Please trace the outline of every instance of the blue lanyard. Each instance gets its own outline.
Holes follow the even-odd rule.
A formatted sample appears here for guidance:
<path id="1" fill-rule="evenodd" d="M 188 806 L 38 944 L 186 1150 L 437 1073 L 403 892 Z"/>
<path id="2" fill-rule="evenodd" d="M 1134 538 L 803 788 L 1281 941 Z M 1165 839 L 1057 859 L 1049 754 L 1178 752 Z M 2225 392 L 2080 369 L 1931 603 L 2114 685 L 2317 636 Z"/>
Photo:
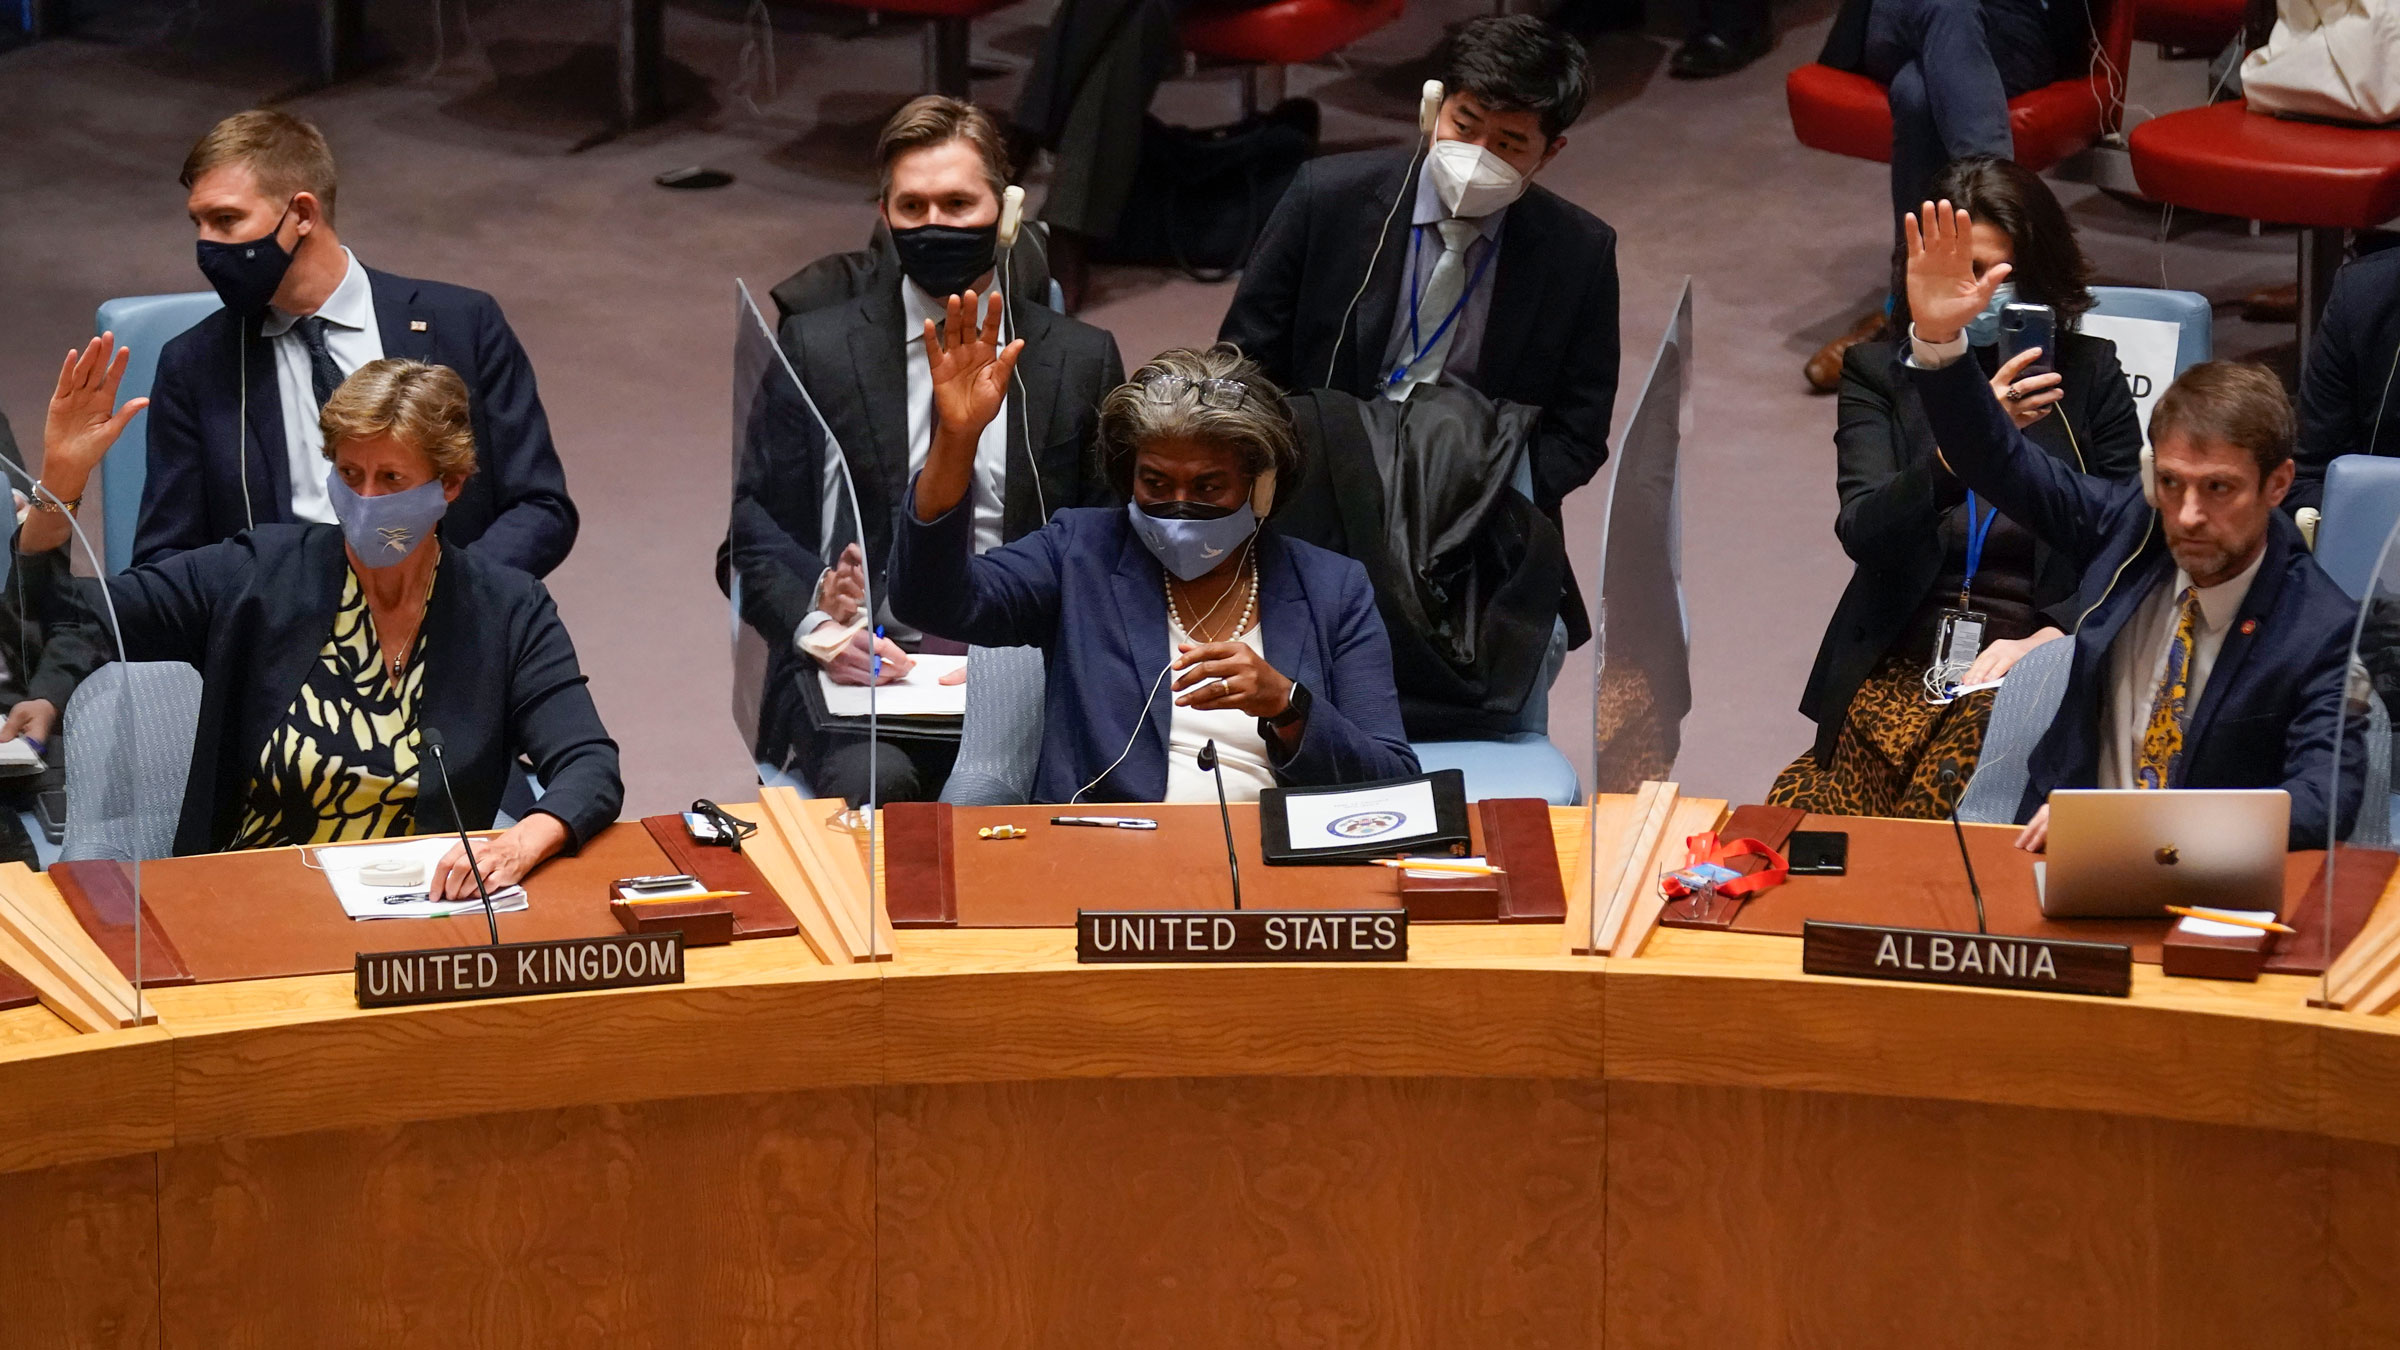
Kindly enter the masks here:
<path id="1" fill-rule="evenodd" d="M 1426 356 L 1440 341 L 1462 314 L 1478 283 L 1496 255 L 1496 248 L 1487 250 L 1484 258 L 1477 264 L 1459 298 L 1430 337 L 1420 341 L 1418 311 L 1421 303 L 1417 264 L 1424 226 L 1418 224 L 1413 230 L 1409 264 L 1410 284 L 1410 312 L 1409 331 L 1414 350 L 1395 368 L 1386 382 L 1387 386 L 1405 378 L 1407 371 Z"/>
<path id="2" fill-rule="evenodd" d="M 1968 520 L 1964 579 L 1962 585 L 1960 609 L 1971 609 L 1972 586 L 1988 534 L 1997 514 L 1996 506 L 1985 511 L 1979 521 L 1976 514 L 1977 498 L 1970 490 L 1966 500 Z"/>

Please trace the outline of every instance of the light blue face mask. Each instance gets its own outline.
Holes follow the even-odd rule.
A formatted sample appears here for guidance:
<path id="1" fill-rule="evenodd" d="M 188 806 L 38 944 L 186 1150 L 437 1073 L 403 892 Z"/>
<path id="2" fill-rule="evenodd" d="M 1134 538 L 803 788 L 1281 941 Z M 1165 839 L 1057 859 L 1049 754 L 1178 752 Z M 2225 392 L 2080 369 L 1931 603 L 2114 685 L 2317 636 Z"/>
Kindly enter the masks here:
<path id="1" fill-rule="evenodd" d="M 1152 514 L 1133 502 L 1127 505 L 1128 515 L 1137 536 L 1169 572 L 1181 580 L 1192 581 L 1221 565 L 1257 530 L 1257 516 L 1248 502 L 1226 514 L 1207 520 L 1184 515 L 1165 517 Z M 1196 505 L 1191 503 L 1163 503 L 1162 509 L 1186 508 Z"/>
<path id="2" fill-rule="evenodd" d="M 2016 292 L 2013 281 L 2003 281 L 1996 288 L 1985 309 L 1966 325 L 1964 331 L 1970 346 L 1989 347 L 1997 344 L 2000 339 L 2002 314 L 2006 306 L 2016 302 Z"/>
<path id="3" fill-rule="evenodd" d="M 368 568 L 384 568 L 404 561 L 431 536 L 448 508 L 443 483 L 438 477 L 418 486 L 399 492 L 369 497 L 358 494 L 343 483 L 337 469 L 328 473 L 327 489 L 331 505 L 352 552 Z"/>

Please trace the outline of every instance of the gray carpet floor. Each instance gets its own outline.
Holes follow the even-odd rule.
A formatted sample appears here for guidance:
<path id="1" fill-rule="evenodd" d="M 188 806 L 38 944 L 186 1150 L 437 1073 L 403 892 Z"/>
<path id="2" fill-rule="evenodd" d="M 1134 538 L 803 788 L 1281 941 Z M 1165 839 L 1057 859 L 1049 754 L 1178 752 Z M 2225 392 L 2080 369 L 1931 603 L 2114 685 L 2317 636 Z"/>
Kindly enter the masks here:
<path id="1" fill-rule="evenodd" d="M 376 0 L 367 7 L 378 64 L 338 87 L 302 93 L 313 5 L 81 0 L 75 33 L 0 53 L 0 404 L 33 454 L 55 362 L 109 296 L 199 289 L 176 171 L 192 139 L 218 116 L 273 98 L 325 128 L 340 162 L 343 239 L 371 265 L 491 290 L 531 352 L 584 527 L 574 555 L 550 580 L 608 725 L 624 747 L 628 812 L 669 810 L 701 794 L 746 800 L 752 779 L 728 712 L 729 624 L 710 572 L 727 496 L 735 279 L 760 292 L 813 256 L 858 245 L 872 224 L 872 137 L 919 79 L 917 28 L 844 10 L 698 0 L 669 7 L 671 118 L 636 134 L 606 138 L 614 6 L 597 0 Z M 1799 366 L 1815 345 L 1879 300 L 1884 268 L 1884 168 L 1797 145 L 1784 107 L 1783 73 L 1814 57 L 1831 14 L 1830 0 L 1792 0 L 1774 53 L 1739 76 L 1695 84 L 1665 77 L 1675 18 L 1595 42 L 1600 94 L 1542 181 L 1616 226 L 1624 285 L 1622 421 L 1685 276 L 1696 285 L 1697 389 L 1685 451 L 1684 530 L 1696 697 L 1677 772 L 1687 792 L 1756 800 L 1810 731 L 1793 707 L 1848 566 L 1834 539 L 1833 400 L 1807 394 Z M 2290 234 L 2179 216 L 2165 235 L 2157 211 L 2079 186 L 2060 185 L 2105 282 L 2201 290 L 2219 302 L 2217 352 L 2294 364 L 2292 328 L 2241 323 L 2238 298 L 2293 274 Z M 1400 142 L 1443 26 L 1485 10 L 1422 5 L 1322 67 L 1294 71 L 1291 88 L 1323 102 L 1330 149 Z M 1101 272 L 1085 317 L 1115 332 L 1129 367 L 1165 347 L 1209 341 L 1232 290 L 1142 268 Z M 978 98 L 1006 107 L 1046 18 L 1047 0 L 1029 0 L 977 24 Z M 2200 102 L 2205 72 L 2142 48 L 2130 76 L 2134 119 Z M 1226 122 L 1238 113 L 1233 73 L 1206 70 L 1164 88 L 1156 110 L 1188 125 Z M 1553 735 L 1575 760 L 1588 755 L 1589 649 L 1553 692 Z M 1592 558 L 1605 502 L 1597 483 L 1568 502 L 1570 548 Z M 709 193 L 661 191 L 652 175 L 695 163 L 731 171 L 737 183 Z"/>

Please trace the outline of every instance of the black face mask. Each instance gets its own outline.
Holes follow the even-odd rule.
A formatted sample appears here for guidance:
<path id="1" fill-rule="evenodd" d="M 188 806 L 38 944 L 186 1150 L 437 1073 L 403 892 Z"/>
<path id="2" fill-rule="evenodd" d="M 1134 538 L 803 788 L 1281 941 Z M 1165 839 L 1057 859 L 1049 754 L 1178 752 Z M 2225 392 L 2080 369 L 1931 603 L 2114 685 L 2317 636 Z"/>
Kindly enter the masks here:
<path id="1" fill-rule="evenodd" d="M 911 281 L 928 294 L 941 299 L 962 292 L 994 268 L 998 222 L 980 227 L 964 228 L 930 225 L 891 232 L 903 271 Z"/>
<path id="2" fill-rule="evenodd" d="M 1155 518 L 1203 521 L 1222 519 L 1233 514 L 1239 507 L 1226 507 L 1198 501 L 1182 500 L 1172 500 L 1162 502 L 1141 504 L 1140 508 L 1145 514 Z"/>
<path id="3" fill-rule="evenodd" d="M 294 255 L 281 246 L 278 235 L 291 206 L 289 202 L 273 228 L 260 239 L 237 243 L 222 243 L 206 240 L 197 241 L 197 264 L 228 310 L 240 315 L 263 315 L 290 266 Z"/>

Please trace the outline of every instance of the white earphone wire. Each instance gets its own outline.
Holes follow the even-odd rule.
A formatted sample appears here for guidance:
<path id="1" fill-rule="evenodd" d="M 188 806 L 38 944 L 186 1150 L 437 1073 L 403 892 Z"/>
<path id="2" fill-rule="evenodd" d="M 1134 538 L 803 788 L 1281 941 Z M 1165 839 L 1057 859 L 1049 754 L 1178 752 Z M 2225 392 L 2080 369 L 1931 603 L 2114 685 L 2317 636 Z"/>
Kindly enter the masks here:
<path id="1" fill-rule="evenodd" d="M 1129 756 L 1132 748 L 1140 739 L 1147 725 L 1147 713 L 1167 675 L 1175 669 L 1175 658 L 1171 658 L 1154 681 L 1136 718 L 1133 732 L 1118 756 L 1096 776 L 1081 787 L 1069 798 L 1068 805 L 1078 804 L 1083 794 L 1103 780 Z M 1194 627 L 1206 624 L 1239 586 L 1231 584 L 1195 623 Z M 1250 556 L 1257 537 L 1255 533 L 1243 545 L 1243 558 L 1237 561 L 1235 575 L 1237 583 L 1244 563 Z"/>

